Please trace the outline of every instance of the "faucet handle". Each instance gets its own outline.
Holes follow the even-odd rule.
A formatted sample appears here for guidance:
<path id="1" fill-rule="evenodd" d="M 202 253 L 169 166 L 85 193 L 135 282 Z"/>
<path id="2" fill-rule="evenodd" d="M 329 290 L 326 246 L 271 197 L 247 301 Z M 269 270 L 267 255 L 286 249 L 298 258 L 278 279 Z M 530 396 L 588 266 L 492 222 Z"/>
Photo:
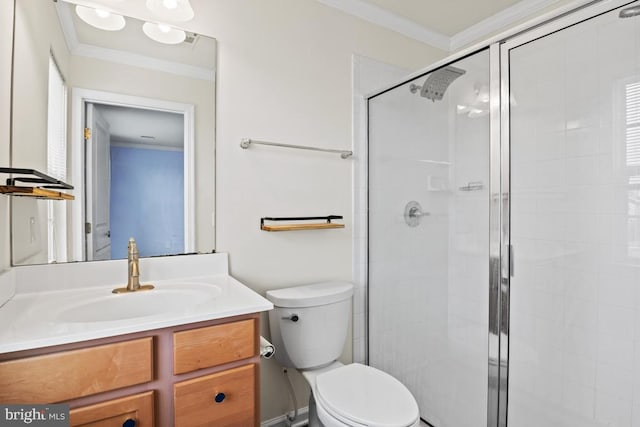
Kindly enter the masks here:
<path id="1" fill-rule="evenodd" d="M 130 255 L 137 254 L 138 252 L 138 250 L 136 242 L 134 238 L 132 237 L 130 237 L 128 243 L 128 254 Z"/>

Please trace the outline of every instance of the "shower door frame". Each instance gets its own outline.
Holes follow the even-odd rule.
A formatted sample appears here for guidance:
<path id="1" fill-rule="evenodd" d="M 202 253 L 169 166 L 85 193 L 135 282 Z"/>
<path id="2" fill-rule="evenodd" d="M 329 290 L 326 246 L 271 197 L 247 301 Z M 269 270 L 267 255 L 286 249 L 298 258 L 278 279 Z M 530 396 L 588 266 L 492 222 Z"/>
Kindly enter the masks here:
<path id="1" fill-rule="evenodd" d="M 514 28 L 479 44 L 463 50 L 408 76 L 402 80 L 365 96 L 367 108 L 371 99 L 425 75 L 489 48 L 490 64 L 490 152 L 489 189 L 490 201 L 489 224 L 489 305 L 488 340 L 487 427 L 508 427 L 509 336 L 509 311 L 511 278 L 514 274 L 510 229 L 510 118 L 509 51 L 520 46 L 637 1 L 633 0 L 607 0 L 583 1 L 579 0 Z M 367 273 L 367 283 L 365 319 L 366 361 L 369 362 L 369 295 L 368 288 L 369 278 Z M 369 272 L 368 251 L 365 261 Z M 364 197 L 368 207 L 369 199 L 368 194 Z M 367 110 L 366 115 L 368 121 L 370 116 Z M 371 243 L 367 237 L 367 247 Z M 369 138 L 367 134 L 367 148 Z"/>

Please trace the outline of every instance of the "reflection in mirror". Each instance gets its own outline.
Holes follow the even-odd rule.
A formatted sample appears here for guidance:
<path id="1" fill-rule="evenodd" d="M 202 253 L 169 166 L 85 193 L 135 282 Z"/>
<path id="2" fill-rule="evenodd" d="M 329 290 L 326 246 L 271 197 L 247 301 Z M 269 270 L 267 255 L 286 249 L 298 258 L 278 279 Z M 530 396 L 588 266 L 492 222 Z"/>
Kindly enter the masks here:
<path id="1" fill-rule="evenodd" d="M 214 199 L 214 141 L 216 45 L 214 39 L 185 31 L 184 40 L 174 44 L 160 43 L 145 35 L 142 22 L 125 16 L 125 27 L 118 31 L 104 31 L 88 24 L 75 13 L 76 5 L 63 1 L 39 2 L 16 0 L 14 37 L 12 166 L 36 169 L 73 185 L 76 200 L 68 202 L 12 197 L 12 261 L 15 265 L 125 258 L 128 238 L 136 237 L 141 257 L 195 252 L 210 252 L 214 247 L 213 203 Z"/>

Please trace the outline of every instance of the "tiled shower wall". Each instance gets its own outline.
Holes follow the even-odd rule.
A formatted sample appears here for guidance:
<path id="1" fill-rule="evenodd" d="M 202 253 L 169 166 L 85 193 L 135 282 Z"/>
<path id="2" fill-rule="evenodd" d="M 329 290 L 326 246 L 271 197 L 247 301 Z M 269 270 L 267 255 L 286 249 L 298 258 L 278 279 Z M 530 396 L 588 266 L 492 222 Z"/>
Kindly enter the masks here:
<path id="1" fill-rule="evenodd" d="M 640 230 L 640 23 L 638 19 L 620 19 L 614 11 L 511 50 L 512 242 L 515 254 L 514 273 L 511 283 L 510 371 L 509 384 L 509 423 L 521 427 L 545 425 L 630 427 L 640 425 Z"/>
<path id="2" fill-rule="evenodd" d="M 474 427 L 480 419 L 486 419 L 487 393 L 488 227 L 489 126 L 488 105 L 479 101 L 488 91 L 488 55 L 486 51 L 453 65 L 465 69 L 466 74 L 452 83 L 444 99 L 434 102 L 410 92 L 408 83 L 372 99 L 369 108 L 369 358 L 371 365 L 390 373 L 407 385 L 418 401 L 422 417 L 436 426 Z M 409 227 L 402 216 L 408 201 L 418 201 L 428 216 L 422 216 L 419 226 Z M 425 76 L 411 83 L 423 84 Z M 467 107 L 474 105 L 472 114 Z"/>

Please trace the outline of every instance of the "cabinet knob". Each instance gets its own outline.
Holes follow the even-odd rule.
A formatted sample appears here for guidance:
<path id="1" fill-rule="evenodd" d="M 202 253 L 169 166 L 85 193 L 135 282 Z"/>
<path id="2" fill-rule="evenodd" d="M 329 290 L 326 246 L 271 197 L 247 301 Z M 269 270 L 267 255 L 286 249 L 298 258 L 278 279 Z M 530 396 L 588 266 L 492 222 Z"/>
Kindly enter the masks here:
<path id="1" fill-rule="evenodd" d="M 220 403 L 223 402 L 226 397 L 226 395 L 225 394 L 220 392 L 215 395 L 214 399 L 216 403 Z"/>
<path id="2" fill-rule="evenodd" d="M 138 424 L 137 423 L 135 419 L 128 418 L 130 419 L 125 420 L 123 424 L 122 423 L 122 427 L 134 427 Z"/>

